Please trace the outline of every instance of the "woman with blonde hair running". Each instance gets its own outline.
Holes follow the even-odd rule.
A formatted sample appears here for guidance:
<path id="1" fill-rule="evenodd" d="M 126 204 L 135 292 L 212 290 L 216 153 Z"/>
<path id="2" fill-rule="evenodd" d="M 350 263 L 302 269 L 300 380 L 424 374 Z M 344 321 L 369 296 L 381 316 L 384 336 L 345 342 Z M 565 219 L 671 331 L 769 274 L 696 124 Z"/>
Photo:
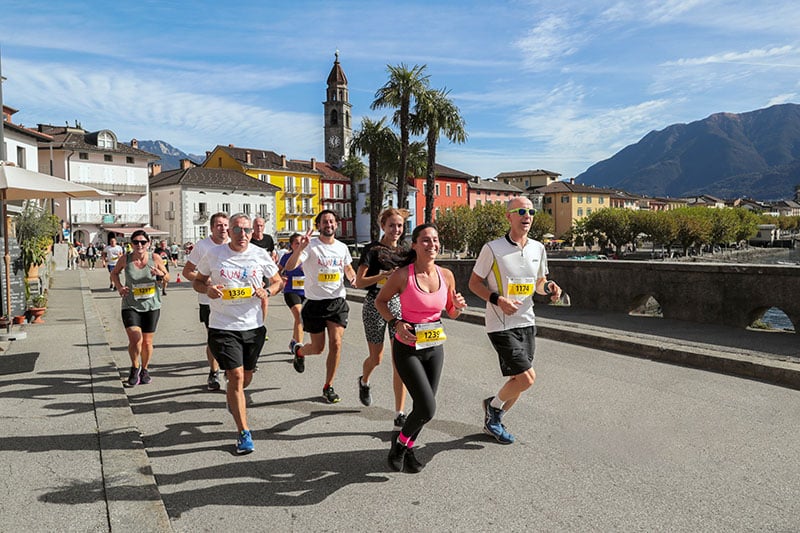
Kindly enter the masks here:
<path id="1" fill-rule="evenodd" d="M 362 317 L 369 354 L 362 364 L 362 375 L 358 378 L 359 398 L 363 405 L 368 406 L 372 404 L 370 377 L 377 366 L 381 364 L 383 357 L 385 336 L 387 323 L 375 308 L 375 298 L 389 277 L 399 266 L 403 258 L 404 249 L 400 245 L 405 222 L 409 215 L 408 211 L 404 209 L 389 208 L 380 213 L 379 220 L 383 235 L 380 240 L 372 242 L 363 249 L 357 270 L 356 287 L 368 290 L 362 306 Z M 394 425 L 399 428 L 405 423 L 406 417 L 404 413 L 406 390 L 396 370 L 393 368 L 393 383 L 395 410 Z M 400 298 L 396 296 L 387 303 L 393 317 L 400 318 Z M 390 340 L 394 334 L 394 328 L 389 328 Z"/>

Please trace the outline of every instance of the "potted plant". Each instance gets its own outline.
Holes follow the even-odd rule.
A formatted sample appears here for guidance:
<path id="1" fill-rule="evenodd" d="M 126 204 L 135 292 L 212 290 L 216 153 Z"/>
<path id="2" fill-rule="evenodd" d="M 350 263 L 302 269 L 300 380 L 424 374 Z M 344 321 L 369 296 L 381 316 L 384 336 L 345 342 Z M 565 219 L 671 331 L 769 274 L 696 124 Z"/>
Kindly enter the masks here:
<path id="1" fill-rule="evenodd" d="M 42 315 L 45 313 L 48 299 L 46 292 L 45 293 L 33 295 L 30 299 L 30 305 L 29 309 L 31 316 L 31 323 L 43 323 Z"/>
<path id="2" fill-rule="evenodd" d="M 53 243 L 53 236 L 59 231 L 59 222 L 57 217 L 48 213 L 35 202 L 27 201 L 22 212 L 15 217 L 16 236 L 21 250 L 21 258 L 29 279 L 38 277 L 38 267 L 46 262 L 48 254 Z"/>

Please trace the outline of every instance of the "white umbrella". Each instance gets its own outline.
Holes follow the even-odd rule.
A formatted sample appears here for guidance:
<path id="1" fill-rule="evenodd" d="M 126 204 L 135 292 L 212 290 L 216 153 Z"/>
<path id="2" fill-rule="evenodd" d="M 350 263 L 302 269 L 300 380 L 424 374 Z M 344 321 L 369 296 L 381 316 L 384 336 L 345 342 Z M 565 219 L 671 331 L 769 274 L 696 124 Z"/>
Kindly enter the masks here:
<path id="1" fill-rule="evenodd" d="M 66 197 L 79 198 L 105 196 L 111 196 L 111 194 L 80 184 L 19 167 L 13 166 L 0 162 L 0 221 L 3 225 L 5 273 L 6 305 L 5 310 L 10 320 L 11 299 L 10 276 L 10 261 L 8 227 L 6 223 L 7 209 L 7 200 L 45 199 Z"/>

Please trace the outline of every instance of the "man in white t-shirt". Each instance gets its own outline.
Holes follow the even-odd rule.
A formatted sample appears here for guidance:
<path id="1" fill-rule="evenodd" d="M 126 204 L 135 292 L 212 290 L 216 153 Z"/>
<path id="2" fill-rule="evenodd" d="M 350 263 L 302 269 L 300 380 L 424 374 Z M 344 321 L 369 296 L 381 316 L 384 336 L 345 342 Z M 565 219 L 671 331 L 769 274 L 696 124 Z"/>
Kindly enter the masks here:
<path id="1" fill-rule="evenodd" d="M 533 308 L 533 293 L 548 295 L 555 301 L 559 297 L 561 290 L 556 283 L 546 279 L 548 273 L 546 253 L 543 244 L 527 237 L 535 212 L 529 199 L 522 196 L 508 201 L 506 216 L 510 223 L 510 230 L 505 236 L 487 243 L 483 246 L 474 266 L 469 282 L 469 288 L 477 296 L 486 301 L 485 321 L 487 333 L 498 355 L 502 375 L 509 378 L 495 396 L 484 400 L 484 431 L 503 444 L 511 444 L 515 440 L 502 423 L 502 417 L 514 404 L 523 392 L 532 386 L 536 377 L 532 365 L 535 348 L 535 318 Z"/>
<path id="2" fill-rule="evenodd" d="M 213 214 L 210 220 L 211 235 L 201 240 L 196 243 L 186 261 L 182 274 L 189 282 L 193 282 L 196 274 L 196 268 L 202 258 L 210 250 L 228 242 L 228 214 L 221 212 Z M 209 369 L 207 384 L 208 390 L 212 391 L 221 390 L 221 385 L 219 374 L 219 366 L 207 345 L 206 352 Z M 200 320 L 208 330 L 210 310 L 209 305 L 209 298 L 204 294 L 198 294 L 199 312 Z"/>
<path id="3" fill-rule="evenodd" d="M 252 229 L 249 217 L 241 213 L 231 217 L 228 232 L 230 239 L 229 244 L 212 248 L 200 259 L 193 283 L 193 289 L 209 298 L 210 312 L 208 330 L 208 346 L 219 365 L 225 371 L 227 379 L 227 404 L 238 429 L 236 451 L 241 454 L 253 452 L 254 447 L 247 420 L 244 390 L 251 382 L 258 358 L 265 341 L 266 330 L 261 302 L 280 291 L 283 284 L 276 265 L 267 251 L 250 244 Z M 264 288 L 264 278 L 269 285 Z"/>
<path id="4" fill-rule="evenodd" d="M 119 259 L 124 255 L 124 251 L 122 247 L 118 245 L 115 237 L 111 237 L 108 245 L 103 250 L 103 257 L 109 273 L 110 285 L 109 290 L 115 291 L 116 289 L 111 279 L 110 274 L 114 269 Z"/>
<path id="5" fill-rule="evenodd" d="M 285 270 L 290 271 L 302 264 L 305 277 L 304 290 L 306 301 L 302 310 L 303 329 L 310 333 L 311 343 L 303 345 L 297 343 L 293 349 L 293 366 L 297 372 L 302 373 L 305 368 L 304 356 L 323 353 L 327 331 L 329 350 L 326 363 L 326 379 L 323 389 L 323 398 L 330 403 L 338 403 L 340 399 L 333 389 L 333 383 L 340 360 L 343 334 L 347 325 L 349 309 L 346 299 L 345 278 L 354 286 L 356 274 L 352 266 L 352 258 L 346 245 L 334 238 L 339 220 L 333 210 L 323 210 L 316 216 L 315 223 L 319 233 L 319 237 L 311 238 L 312 228 L 299 238 L 298 252 L 293 254 L 286 263 Z"/>

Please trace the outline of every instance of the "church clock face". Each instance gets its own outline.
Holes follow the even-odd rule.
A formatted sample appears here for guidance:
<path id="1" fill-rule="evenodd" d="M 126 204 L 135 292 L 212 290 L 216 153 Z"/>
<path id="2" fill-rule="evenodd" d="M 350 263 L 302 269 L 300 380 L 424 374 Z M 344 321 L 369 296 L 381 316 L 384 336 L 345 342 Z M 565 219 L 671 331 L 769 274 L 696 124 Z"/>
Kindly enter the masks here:
<path id="1" fill-rule="evenodd" d="M 339 147 L 341 143 L 341 139 L 336 135 L 331 135 L 328 140 L 328 145 L 333 148 L 337 148 Z"/>

